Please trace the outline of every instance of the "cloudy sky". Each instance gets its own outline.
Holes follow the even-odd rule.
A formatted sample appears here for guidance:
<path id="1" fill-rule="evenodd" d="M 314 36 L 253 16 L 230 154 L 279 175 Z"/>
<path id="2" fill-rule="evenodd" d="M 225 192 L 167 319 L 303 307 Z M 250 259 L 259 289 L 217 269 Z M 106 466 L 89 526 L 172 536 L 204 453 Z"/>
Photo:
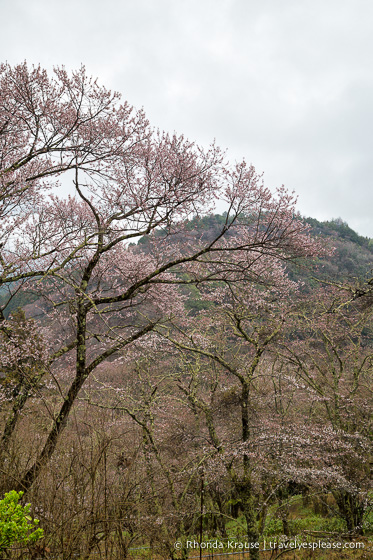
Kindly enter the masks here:
<path id="1" fill-rule="evenodd" d="M 120 91 L 125 99 L 138 108 L 143 106 L 152 124 L 163 129 L 183 133 L 190 139 L 207 146 L 214 138 L 233 161 L 244 158 L 264 174 L 266 184 L 272 188 L 284 184 L 299 195 L 298 207 L 302 214 L 323 220 L 340 217 L 361 234 L 373 238 L 373 0 L 11 0 L 0 0 L 2 27 L 0 38 L 1 60 L 12 64 L 26 60 L 49 68 L 63 64 L 70 70 L 83 65 L 104 85 Z"/>

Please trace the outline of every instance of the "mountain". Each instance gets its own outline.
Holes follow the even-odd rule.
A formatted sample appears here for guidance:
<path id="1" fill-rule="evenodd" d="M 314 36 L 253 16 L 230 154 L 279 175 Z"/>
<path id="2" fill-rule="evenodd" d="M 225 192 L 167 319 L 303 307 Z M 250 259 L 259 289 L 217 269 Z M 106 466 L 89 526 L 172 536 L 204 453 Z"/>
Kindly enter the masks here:
<path id="1" fill-rule="evenodd" d="M 368 275 L 372 273 L 373 263 L 373 239 L 361 236 L 349 227 L 347 223 L 340 218 L 334 220 L 321 222 L 313 218 L 305 218 L 304 220 L 310 225 L 312 234 L 328 241 L 335 249 L 333 256 L 327 259 L 319 259 L 319 276 L 324 279 L 339 280 L 348 280 L 356 278 L 364 279 Z"/>
<path id="2" fill-rule="evenodd" d="M 295 280 L 302 280 L 308 288 L 312 288 L 315 282 L 314 277 L 324 280 L 345 282 L 353 281 L 358 278 L 362 280 L 372 276 L 373 260 L 373 240 L 359 235 L 341 219 L 321 222 L 316 219 L 310 217 L 302 219 L 309 224 L 312 235 L 322 238 L 326 243 L 335 248 L 334 253 L 331 257 L 318 259 L 315 266 L 298 266 L 290 265 L 288 269 L 290 277 Z M 202 237 L 206 240 L 212 239 L 218 234 L 225 222 L 225 215 L 217 214 L 191 220 L 188 228 L 197 237 Z M 5 317 L 18 308 L 23 307 L 35 301 L 36 296 L 19 291 L 12 299 L 4 310 Z M 190 286 L 186 291 L 189 295 L 188 308 L 197 309 L 205 305 L 198 297 L 199 291 Z M 144 236 L 138 240 L 138 248 L 144 252 L 148 251 L 149 236 Z M 4 306 L 8 299 L 8 290 L 3 287 L 0 291 L 0 307 Z M 156 231 L 154 235 L 162 235 L 162 231 Z"/>

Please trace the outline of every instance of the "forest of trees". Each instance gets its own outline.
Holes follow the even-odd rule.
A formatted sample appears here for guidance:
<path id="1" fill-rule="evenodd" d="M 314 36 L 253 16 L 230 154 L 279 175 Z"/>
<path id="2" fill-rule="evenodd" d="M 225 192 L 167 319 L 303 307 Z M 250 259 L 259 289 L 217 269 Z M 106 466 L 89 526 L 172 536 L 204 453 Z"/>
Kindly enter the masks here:
<path id="1" fill-rule="evenodd" d="M 18 66 L 0 65 L 0 498 L 12 491 L 23 492 L 22 499 L 40 523 L 44 537 L 25 548 L 0 546 L 4 558 L 119 559 L 142 557 L 165 559 L 188 558 L 187 540 L 242 538 L 253 544 L 275 535 L 367 542 L 372 532 L 372 382 L 373 350 L 372 241 L 359 236 L 340 219 L 324 222 L 298 216 L 294 198 L 283 187 L 271 193 L 253 167 L 243 162 L 230 165 L 216 145 L 203 149 L 183 137 L 152 130 L 143 112 L 135 110 L 80 70 L 70 75 L 58 68 L 50 78 L 42 68 L 28 68 L 26 63 Z M 225 201 L 226 212 L 215 214 L 215 201 Z M 252 560 L 262 557 L 255 546 L 249 551 Z"/>

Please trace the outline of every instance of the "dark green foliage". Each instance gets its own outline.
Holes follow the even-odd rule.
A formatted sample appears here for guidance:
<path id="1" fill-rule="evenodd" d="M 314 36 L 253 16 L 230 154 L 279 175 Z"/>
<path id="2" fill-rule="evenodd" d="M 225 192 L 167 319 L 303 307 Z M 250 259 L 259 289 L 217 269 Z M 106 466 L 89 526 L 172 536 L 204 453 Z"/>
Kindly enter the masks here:
<path id="1" fill-rule="evenodd" d="M 7 289 L 3 289 L 0 293 L 0 307 L 3 311 L 4 317 L 7 318 L 17 310 L 17 309 L 22 308 L 34 302 L 38 299 L 37 295 L 25 292 L 18 292 L 12 297 L 10 297 Z"/>
<path id="2" fill-rule="evenodd" d="M 335 251 L 333 255 L 327 259 L 319 259 L 316 273 L 319 278 L 326 280 L 341 280 L 355 278 L 364 278 L 371 272 L 373 265 L 373 240 L 359 235 L 348 226 L 348 224 L 340 219 L 330 221 L 320 222 L 313 218 L 306 218 L 305 220 L 311 227 L 311 231 L 312 235 L 325 239 L 331 246 L 335 247 Z"/>

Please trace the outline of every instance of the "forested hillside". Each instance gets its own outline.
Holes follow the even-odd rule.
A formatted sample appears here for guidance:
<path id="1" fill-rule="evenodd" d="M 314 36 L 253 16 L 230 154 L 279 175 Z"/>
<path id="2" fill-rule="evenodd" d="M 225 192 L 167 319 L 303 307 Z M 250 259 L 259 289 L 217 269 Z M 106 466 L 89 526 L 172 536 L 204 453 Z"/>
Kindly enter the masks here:
<path id="1" fill-rule="evenodd" d="M 310 291 L 316 288 L 320 281 L 333 282 L 346 282 L 352 285 L 363 283 L 372 277 L 373 263 L 373 240 L 359 235 L 340 219 L 329 221 L 321 222 L 313 218 L 304 218 L 311 228 L 312 235 L 321 239 L 328 246 L 334 249 L 332 256 L 318 258 L 311 263 L 293 263 L 287 266 L 288 274 L 293 280 L 304 282 L 303 290 Z M 226 218 L 225 214 L 216 214 L 191 221 L 188 228 L 196 240 L 200 237 L 210 242 L 214 239 L 224 225 Z M 189 294 L 187 306 L 191 309 L 198 309 L 203 305 L 197 292 L 193 287 L 183 291 Z M 148 236 L 144 236 L 138 241 L 139 246 L 146 252 L 150 246 L 150 240 Z M 155 235 L 164 236 L 166 232 L 158 231 Z M 230 235 L 235 233 L 231 230 Z"/>
<path id="2" fill-rule="evenodd" d="M 313 218 L 305 218 L 305 222 L 311 226 L 312 235 L 322 238 L 328 245 L 334 248 L 333 257 L 321 258 L 311 266 L 303 267 L 288 267 L 291 278 L 304 281 L 307 287 L 311 289 L 317 284 L 314 279 L 339 282 L 343 281 L 352 282 L 358 280 L 362 282 L 372 275 L 373 263 L 373 240 L 359 235 L 340 219 L 329 221 L 321 222 Z M 210 241 L 214 239 L 224 225 L 226 219 L 225 215 L 216 214 L 197 219 L 191 220 L 186 230 L 192 232 L 196 239 L 202 236 L 205 240 Z M 9 300 L 8 290 L 4 287 L 0 293 L 0 305 L 4 310 L 5 316 L 36 301 L 39 297 L 31 292 L 23 291 L 18 292 Z M 149 245 L 149 236 L 144 236 L 138 242 L 139 247 L 146 253 Z M 194 290 L 189 290 L 190 296 L 189 307 L 198 307 L 198 301 L 193 298 Z M 162 237 L 164 232 L 155 230 L 154 235 Z"/>
<path id="3" fill-rule="evenodd" d="M 313 235 L 320 236 L 329 241 L 335 248 L 335 252 L 332 259 L 320 259 L 321 266 L 319 269 L 319 273 L 322 278 L 333 280 L 351 279 L 358 278 L 362 279 L 372 272 L 373 264 L 373 240 L 359 235 L 348 226 L 348 224 L 340 219 L 322 222 L 312 218 L 306 218 L 306 222 L 310 224 Z"/>
<path id="4" fill-rule="evenodd" d="M 359 235 L 349 227 L 347 223 L 340 218 L 335 220 L 321 222 L 313 218 L 303 218 L 305 222 L 310 225 L 312 235 L 321 238 L 326 241 L 329 245 L 334 247 L 335 251 L 332 258 L 319 258 L 318 276 L 330 280 L 340 280 L 350 278 L 362 278 L 372 270 L 373 264 L 373 240 Z M 226 214 L 216 214 L 198 219 L 191 220 L 189 230 L 194 232 L 196 236 L 203 235 L 208 240 L 212 241 L 224 225 L 226 218 Z M 149 241 L 149 237 L 144 237 L 140 239 L 139 244 L 145 247 Z M 162 232 L 157 232 L 156 235 L 162 235 Z"/>

